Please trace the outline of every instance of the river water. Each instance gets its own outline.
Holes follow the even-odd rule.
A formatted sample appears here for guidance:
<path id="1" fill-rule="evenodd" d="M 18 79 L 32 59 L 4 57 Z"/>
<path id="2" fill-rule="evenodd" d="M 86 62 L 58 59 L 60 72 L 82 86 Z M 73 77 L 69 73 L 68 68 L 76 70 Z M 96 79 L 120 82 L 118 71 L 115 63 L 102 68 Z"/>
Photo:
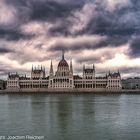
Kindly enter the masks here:
<path id="1" fill-rule="evenodd" d="M 29 135 L 36 136 L 44 136 L 43 140 L 140 140 L 140 95 L 99 95 L 89 94 L 75 95 L 67 94 L 69 95 L 61 94 L 54 94 L 52 95 L 42 94 L 38 94 L 20 95 L 13 94 L 5 95 L 0 95 L 0 136 L 16 136 L 25 136 Z"/>

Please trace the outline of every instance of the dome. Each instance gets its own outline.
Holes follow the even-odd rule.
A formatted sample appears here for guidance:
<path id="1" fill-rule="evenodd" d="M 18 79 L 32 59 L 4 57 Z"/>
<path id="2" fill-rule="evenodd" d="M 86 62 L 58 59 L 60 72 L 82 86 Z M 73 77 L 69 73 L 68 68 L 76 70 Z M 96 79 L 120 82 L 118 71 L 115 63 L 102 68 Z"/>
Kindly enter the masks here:
<path id="1" fill-rule="evenodd" d="M 67 61 L 64 59 L 63 59 L 59 62 L 58 67 L 69 67 Z"/>
<path id="2" fill-rule="evenodd" d="M 62 58 L 58 65 L 58 67 L 69 67 L 68 63 L 67 62 L 64 57 L 64 49 L 62 52 Z"/>

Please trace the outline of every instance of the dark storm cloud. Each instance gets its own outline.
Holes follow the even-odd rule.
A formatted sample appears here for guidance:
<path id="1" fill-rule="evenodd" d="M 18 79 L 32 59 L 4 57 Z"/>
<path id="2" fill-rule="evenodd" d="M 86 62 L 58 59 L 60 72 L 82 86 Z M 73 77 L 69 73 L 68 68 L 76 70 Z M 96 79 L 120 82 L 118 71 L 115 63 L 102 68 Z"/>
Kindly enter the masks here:
<path id="1" fill-rule="evenodd" d="M 7 79 L 7 76 L 10 72 L 12 74 L 16 74 L 16 71 L 19 75 L 24 76 L 26 75 L 24 74 L 29 75 L 30 75 L 30 71 L 28 71 L 25 69 L 20 70 L 22 69 L 15 69 L 11 68 L 13 69 L 6 67 L 4 67 L 0 69 L 0 76 L 4 77 L 4 79 Z M 20 72 L 19 73 L 19 71 L 20 71 Z"/>
<path id="2" fill-rule="evenodd" d="M 91 22 L 90 23 L 86 29 L 82 31 L 85 35 L 85 33 L 90 34 L 98 34 L 103 35 L 114 36 L 118 35 L 119 36 L 126 36 L 135 34 L 139 34 L 140 29 L 136 29 L 135 27 L 127 27 L 122 25 L 116 22 L 120 20 L 119 19 L 115 19 L 113 24 L 112 21 L 114 19 L 110 18 L 110 20 L 104 19 L 101 17 L 97 17 L 97 19 L 95 20 L 94 18 L 94 22 Z M 96 21 L 96 25 L 94 25 L 94 23 Z"/>
<path id="3" fill-rule="evenodd" d="M 128 42 L 129 36 L 112 36 L 114 37 L 108 36 L 107 38 L 96 42 L 93 41 L 89 41 L 85 40 L 85 42 L 81 37 L 81 42 L 74 42 L 74 41 L 70 44 L 64 43 L 66 42 L 60 41 L 56 42 L 56 44 L 51 46 L 49 50 L 52 51 L 60 51 L 64 50 L 68 51 L 66 50 L 74 51 L 88 49 L 95 50 L 100 48 L 111 47 L 118 47 L 123 44 L 126 44 Z"/>
<path id="4" fill-rule="evenodd" d="M 15 41 L 21 39 L 30 39 L 34 36 L 29 34 L 24 34 L 17 30 L 11 29 L 6 29 L 0 28 L 0 37 L 1 39 L 5 39 L 9 41 L 14 40 Z"/>
<path id="5" fill-rule="evenodd" d="M 60 3 L 60 2 L 56 0 L 57 1 L 41 0 L 13 0 L 11 1 L 7 0 L 7 3 L 15 6 L 19 11 L 20 12 L 24 14 L 29 14 L 30 18 L 30 20 L 37 20 L 46 21 L 46 20 L 50 21 L 54 21 L 58 19 L 60 19 L 64 17 L 67 17 L 71 11 L 77 8 L 79 8 L 82 3 L 71 3 L 73 2 L 65 3 Z M 23 10 L 27 10 L 27 12 L 25 11 Z"/>
<path id="6" fill-rule="evenodd" d="M 93 63 L 97 63 L 101 61 L 100 55 L 99 57 L 95 56 L 97 57 L 94 56 L 93 57 L 83 58 L 79 58 L 75 61 L 79 63 L 84 63 L 88 64 L 89 62 L 89 64 Z"/>
<path id="7" fill-rule="evenodd" d="M 50 35 L 53 36 L 61 36 L 62 35 L 66 37 L 72 34 L 69 32 L 67 26 L 68 28 L 69 24 L 66 20 L 65 22 L 60 25 L 61 26 L 51 28 L 49 32 Z"/>
<path id="8" fill-rule="evenodd" d="M 140 43 L 140 7 L 140 0 L 130 0 L 131 4 L 128 5 L 123 2 L 128 0 L 122 1 L 123 5 L 119 4 L 112 10 L 106 5 L 109 0 L 3 0 L 8 6 L 5 11 L 12 7 L 13 14 L 6 17 L 10 18 L 5 20 L 6 16 L 5 12 L 3 12 L 4 21 L 0 23 L 0 39 L 8 42 L 15 41 L 15 48 L 14 53 L 11 53 L 11 57 L 8 59 L 17 61 L 20 66 L 27 62 L 32 62 L 37 61 L 41 62 L 48 58 L 49 53 L 53 52 L 57 54 L 57 51 L 68 50 L 72 51 L 72 53 L 84 50 L 97 50 L 103 48 L 110 47 L 110 53 L 106 59 L 112 59 L 111 48 L 119 47 L 122 45 L 129 43 L 130 47 L 130 51 L 129 55 L 134 58 L 140 56 L 140 51 L 139 47 Z M 49 38 L 53 40 L 54 37 L 59 38 L 60 36 L 60 41 L 56 41 L 55 44 L 48 40 L 48 45 L 45 41 L 40 42 L 39 45 L 33 45 L 26 47 L 31 49 L 27 49 L 25 54 L 22 49 L 24 46 L 23 40 L 28 41 L 37 42 L 38 36 L 31 32 L 36 21 L 43 28 L 42 23 L 47 23 L 46 30 L 44 28 L 44 34 L 41 36 Z M 84 59 L 79 56 L 79 59 L 75 59 L 77 64 L 83 62 L 89 64 L 93 62 L 99 63 L 103 61 L 98 57 L 89 57 Z M 89 37 L 94 35 L 102 37 L 103 35 L 107 38 L 96 42 L 84 40 L 82 38 L 76 41 L 78 36 L 85 36 Z M 43 57 L 36 56 L 36 52 L 30 56 L 28 52 L 37 49 L 41 56 L 45 52 L 47 57 L 43 56 Z M 12 51 L 7 48 L 1 47 L 0 50 L 0 54 L 8 53 Z M 76 38 L 69 42 L 61 40 L 61 36 L 63 39 L 70 38 Z M 94 5 L 95 9 L 90 13 L 90 5 Z M 22 39 L 21 43 L 18 43 L 20 47 L 16 47 L 16 41 L 20 41 L 18 40 Z M 78 23 L 81 27 L 77 29 L 79 30 L 74 30 L 74 27 L 78 27 Z M 123 72 L 127 71 L 127 68 L 122 68 Z M 112 0 L 111 3 L 117 2 L 117 0 Z M 23 25 L 27 25 L 26 28 L 27 29 L 24 33 L 25 26 Z M 87 9 L 84 9 L 85 5 L 87 5 Z M 135 38 L 131 37 L 135 34 Z M 16 57 L 20 54 L 20 58 Z M 58 57 L 54 55 L 53 58 Z M 44 50 L 40 50 L 44 47 Z M 17 71 L 14 68 L 13 71 Z M 11 69 L 5 68 L 7 70 Z"/>
<path id="9" fill-rule="evenodd" d="M 120 72 L 124 73 L 128 74 L 126 73 L 132 73 L 130 72 L 134 73 L 132 72 L 136 73 L 134 72 L 139 72 L 139 67 L 134 67 L 136 68 L 132 67 L 127 67 L 123 68 L 125 67 L 121 67 L 119 68 Z"/>
<path id="10" fill-rule="evenodd" d="M 80 35 L 91 35 L 95 34 L 104 35 L 108 36 L 109 39 L 93 46 L 92 44 L 79 44 L 81 45 L 74 44 L 72 48 L 73 49 L 81 49 L 83 48 L 79 46 L 85 46 L 83 49 L 88 48 L 86 49 L 108 46 L 108 45 L 117 46 L 126 43 L 129 39 L 130 36 L 134 34 L 139 34 L 140 30 L 139 26 L 138 26 L 140 22 L 140 19 L 138 19 L 139 15 L 140 12 L 138 7 L 140 7 L 140 2 L 136 1 L 137 0 L 132 0 L 132 4 L 127 6 L 127 5 L 121 8 L 119 6 L 113 11 L 108 11 L 105 6 L 104 6 L 100 0 L 98 1 L 90 0 L 92 1 L 84 1 L 83 3 L 83 0 L 73 1 L 67 0 L 67 3 L 63 0 L 52 0 L 54 1 L 48 0 L 14 0 L 8 1 L 10 0 L 6 0 L 7 4 L 13 6 L 17 9 L 18 13 L 18 17 L 19 19 L 16 24 L 17 25 L 16 30 L 5 30 L 7 29 L 0 30 L 0 37 L 2 38 L 6 38 L 9 40 L 17 40 L 20 38 L 26 39 L 30 37 L 18 31 L 20 27 L 23 23 L 24 26 L 26 20 L 27 23 L 31 21 L 38 21 L 45 22 L 43 21 L 56 22 L 61 20 L 62 24 L 56 27 L 52 27 L 50 30 L 50 35 L 53 36 L 63 35 L 65 37 L 73 34 L 69 31 L 69 29 L 72 25 L 72 20 L 70 23 L 67 19 L 67 17 L 72 16 L 72 11 L 73 13 L 78 10 L 80 11 L 86 3 L 92 4 L 96 6 L 95 10 L 96 14 L 93 13 L 93 16 L 90 17 L 90 21 L 87 26 L 83 29 L 75 33 L 74 32 L 75 36 Z M 61 44 L 55 47 L 52 47 L 52 50 L 57 49 L 55 50 L 59 50 L 63 48 L 66 48 L 65 45 L 60 43 Z M 138 20 L 133 20 L 133 19 L 137 19 Z M 118 36 L 117 38 L 115 37 Z"/>
<path id="11" fill-rule="evenodd" d="M 50 35 L 63 35 L 68 36 L 66 35 L 71 35 L 71 33 L 68 28 L 70 28 L 71 25 L 72 27 L 72 20 L 71 22 L 67 21 L 67 17 L 72 16 L 72 11 L 74 14 L 74 11 L 78 10 L 80 11 L 84 5 L 85 4 L 90 2 L 88 1 L 84 1 L 80 0 L 77 2 L 71 1 L 71 2 L 68 0 L 68 3 L 64 3 L 64 1 L 62 0 L 57 0 L 53 1 L 43 0 L 15 0 L 9 1 L 7 0 L 7 3 L 15 6 L 15 7 L 18 11 L 19 18 L 21 18 L 22 23 L 19 24 L 26 24 L 23 22 L 29 22 L 34 20 L 38 20 L 43 22 L 45 21 L 54 22 L 61 21 L 62 23 L 60 26 L 56 27 L 52 27 L 50 31 Z M 132 4 L 134 5 L 124 7 L 122 8 L 117 8 L 113 11 L 109 12 L 105 8 L 100 1 L 90 1 L 91 6 L 92 4 L 96 5 L 96 15 L 94 15 L 94 12 L 92 17 L 90 17 L 90 21 L 86 28 L 85 28 L 78 32 L 74 33 L 75 35 L 92 34 L 98 34 L 112 36 L 117 36 L 115 35 L 122 36 L 126 36 L 131 35 L 135 33 L 139 34 L 140 29 L 135 27 L 137 26 L 139 21 L 134 22 L 134 21 L 135 20 L 131 21 L 131 18 L 138 18 L 138 9 L 136 9 L 139 4 L 137 1 L 138 5 Z M 135 17 L 129 17 L 129 13 L 131 16 L 131 13 L 134 13 Z M 136 1 L 132 1 L 133 3 Z"/>
<path id="12" fill-rule="evenodd" d="M 135 38 L 134 36 L 130 42 L 131 51 L 130 54 L 132 57 L 140 57 L 140 36 L 135 36 Z"/>
<path id="13" fill-rule="evenodd" d="M 59 19 L 60 21 L 61 19 L 61 18 L 65 17 L 65 18 L 69 15 L 70 11 L 76 8 L 76 6 L 74 5 L 66 5 L 65 3 L 65 5 L 57 3 L 58 2 L 44 2 L 40 3 L 42 2 L 38 3 L 40 2 L 36 2 L 32 4 L 32 10 L 31 19 L 36 20 L 44 20 L 55 21 Z"/>
<path id="14" fill-rule="evenodd" d="M 108 39 L 100 42 L 96 44 L 89 43 L 73 44 L 69 47 L 69 50 L 75 50 L 90 49 L 94 49 L 109 46 L 116 47 L 120 45 L 122 45 L 129 42 L 129 41 L 133 35 L 139 36 L 140 32 L 140 25 L 139 27 L 140 21 L 140 2 L 138 1 L 132 0 L 132 4 L 128 6 L 126 6 L 122 8 L 117 8 L 113 11 L 109 12 L 103 7 L 100 4 L 96 5 L 96 14 L 93 13 L 93 17 L 91 17 L 90 21 L 86 28 L 74 34 L 77 35 L 86 35 L 84 34 L 91 35 L 96 34 L 100 35 L 104 35 L 108 36 Z M 132 52 L 128 55 L 133 55 L 131 56 L 136 57 L 140 56 L 140 51 L 138 46 L 140 45 L 139 38 L 138 39 L 134 39 L 130 45 Z M 72 34 L 66 29 L 72 24 L 68 24 L 65 22 L 67 24 L 62 25 L 62 27 L 57 27 L 59 28 L 52 29 L 53 34 L 57 33 L 55 34 L 61 33 L 66 36 Z M 55 45 L 57 46 L 52 46 L 51 50 L 59 50 L 66 49 L 67 51 L 67 44 L 63 43 L 59 43 Z M 93 4 L 95 4 L 94 1 Z"/>
<path id="15" fill-rule="evenodd" d="M 96 46 L 96 48 L 106 47 L 110 46 L 115 47 L 117 47 L 128 42 L 129 36 L 112 36 L 114 37 L 108 36 L 108 38 L 106 40 L 102 41 L 99 42 Z"/>
<path id="16" fill-rule="evenodd" d="M 10 37 L 10 40 L 15 40 L 21 37 L 25 38 L 26 40 L 26 36 L 22 33 L 20 31 L 20 27 L 23 25 L 25 25 L 33 21 L 46 22 L 46 21 L 51 23 L 52 24 L 61 21 L 61 25 L 57 27 L 52 27 L 50 31 L 50 35 L 62 35 L 70 34 L 68 31 L 67 27 L 69 26 L 68 22 L 65 20 L 70 14 L 74 9 L 81 8 L 84 3 L 82 2 L 72 2 L 68 1 L 68 3 L 66 3 L 61 1 L 37 0 L 15 0 L 11 0 L 13 1 L 6 0 L 7 5 L 9 5 L 13 6 L 16 10 L 17 12 L 15 16 L 16 16 L 16 21 L 11 24 L 10 22 L 10 27 L 8 23 L 8 25 L 3 25 L 1 30 L 0 28 L 0 37 L 5 36 L 9 39 Z M 13 34 L 13 36 L 10 35 Z"/>
<path id="17" fill-rule="evenodd" d="M 66 44 L 62 42 L 57 42 L 56 44 L 50 47 L 49 51 L 63 51 L 61 50 L 69 51 L 67 50 L 72 51 L 80 50 L 78 51 L 85 49 L 95 49 L 94 46 L 94 44 L 91 44 L 86 42 L 84 43 L 85 42 L 79 43 L 75 43 L 68 45 L 70 44 Z"/>
<path id="18" fill-rule="evenodd" d="M 140 22 L 140 20 L 136 20 L 140 17 L 140 13 L 136 10 L 136 6 L 137 7 L 134 2 L 134 4 L 130 6 L 131 5 L 121 8 L 116 8 L 116 10 L 112 11 L 108 11 L 105 7 L 101 6 L 101 2 L 100 4 L 96 5 L 96 12 L 95 16 L 94 13 L 92 18 L 91 16 L 91 19 L 88 25 L 81 33 L 94 34 L 104 34 L 110 36 L 117 35 L 121 36 L 128 35 L 126 36 L 131 35 L 135 33 L 139 33 L 140 29 L 140 27 L 138 26 Z"/>
<path id="19" fill-rule="evenodd" d="M 120 9 L 116 9 L 116 10 L 112 12 L 106 11 L 106 9 L 105 9 L 98 4 L 96 8 L 96 15 L 92 14 L 95 16 L 91 17 L 89 24 L 88 23 L 87 27 L 80 31 L 75 33 L 75 36 L 80 35 L 86 35 L 84 34 L 90 35 L 97 34 L 102 35 L 106 35 L 109 37 L 108 41 L 104 42 L 101 42 L 97 47 L 100 45 L 103 46 L 107 46 L 108 44 L 117 46 L 123 44 L 128 41 L 131 35 L 140 33 L 139 23 L 140 21 L 138 20 L 139 14 L 135 9 L 134 5 L 133 5 L 130 7 L 125 7 Z M 47 19 L 46 17 L 48 17 L 48 20 L 55 19 L 61 20 L 63 21 L 61 25 L 57 27 L 51 28 L 50 33 L 50 35 L 61 35 L 65 36 L 72 35 L 68 28 L 70 28 L 72 24 L 65 19 L 63 19 L 64 17 L 71 16 L 71 11 L 70 9 L 66 7 L 66 9 L 61 9 L 58 5 L 54 5 L 55 9 L 51 8 L 55 11 L 50 11 L 51 14 L 49 14 L 49 9 L 47 8 L 44 9 L 48 10 L 43 17 Z M 36 14 L 36 20 L 37 18 L 37 17 L 42 18 L 42 17 Z M 78 9 L 73 9 L 71 10 L 75 10 L 79 9 L 79 11 L 81 7 L 76 8 Z M 87 48 L 92 48 L 92 46 L 88 47 L 90 45 L 87 45 Z M 57 12 L 57 8 L 58 6 L 59 12 Z M 41 10 L 40 12 L 36 12 L 39 14 L 41 14 Z M 116 36 L 118 36 L 118 40 L 116 40 Z M 59 47 L 58 45 L 58 49 L 61 49 L 60 45 Z M 90 4 L 95 4 L 94 2 Z M 76 47 L 77 49 L 79 48 L 77 47 Z"/>
<path id="20" fill-rule="evenodd" d="M 0 54 L 10 53 L 13 52 L 13 51 L 7 48 L 0 48 Z"/>
<path id="21" fill-rule="evenodd" d="M 133 77 L 140 77 L 138 76 L 140 76 L 139 71 L 139 67 L 123 67 L 119 68 L 120 73 L 123 73 L 125 75 L 129 75 L 125 77 L 132 77 L 131 75 L 133 75 Z M 122 78 L 123 78 L 123 77 L 122 76 Z"/>
<path id="22" fill-rule="evenodd" d="M 98 55 L 91 55 L 93 56 L 89 55 L 88 57 L 80 57 L 76 59 L 76 62 L 80 63 L 84 63 L 88 64 L 97 63 L 95 64 L 101 63 L 105 61 L 113 58 L 114 56 L 114 54 L 109 52 L 104 53 L 106 54 L 99 53 Z M 96 48 L 95 52 L 97 50 Z"/>

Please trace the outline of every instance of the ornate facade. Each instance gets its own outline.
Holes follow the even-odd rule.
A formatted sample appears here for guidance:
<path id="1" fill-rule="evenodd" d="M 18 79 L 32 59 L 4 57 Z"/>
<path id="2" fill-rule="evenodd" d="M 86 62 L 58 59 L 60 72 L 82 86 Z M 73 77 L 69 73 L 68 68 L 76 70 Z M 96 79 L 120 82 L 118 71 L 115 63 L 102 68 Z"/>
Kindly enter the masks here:
<path id="1" fill-rule="evenodd" d="M 70 89 L 74 88 L 73 72 L 72 64 L 72 60 L 70 63 L 70 67 L 64 57 L 64 51 L 62 55 L 62 59 L 59 63 L 57 67 L 57 70 L 55 74 L 54 75 L 52 61 L 51 62 L 50 70 L 49 81 L 49 88 L 53 89 L 57 89 L 58 87 L 58 89 L 62 88 L 66 89 L 64 88 L 70 88 Z"/>
<path id="2" fill-rule="evenodd" d="M 121 76 L 119 71 L 115 73 L 109 73 L 102 77 L 96 77 L 95 70 L 95 65 L 93 64 L 92 68 L 86 68 L 84 64 L 83 69 L 83 76 L 75 75 L 73 73 L 72 59 L 68 65 L 67 61 L 65 59 L 64 55 L 64 51 L 62 54 L 62 58 L 60 62 L 58 64 L 56 72 L 54 72 L 53 67 L 52 60 L 51 62 L 49 74 L 49 76 L 46 76 L 45 72 L 45 68 L 41 67 L 35 68 L 32 67 L 31 73 L 31 77 L 21 76 L 20 77 L 17 73 L 15 74 L 9 74 L 7 80 L 7 89 L 48 89 L 52 90 L 71 89 L 87 89 L 96 90 L 100 89 L 111 90 L 118 90 L 122 89 L 121 80 Z"/>

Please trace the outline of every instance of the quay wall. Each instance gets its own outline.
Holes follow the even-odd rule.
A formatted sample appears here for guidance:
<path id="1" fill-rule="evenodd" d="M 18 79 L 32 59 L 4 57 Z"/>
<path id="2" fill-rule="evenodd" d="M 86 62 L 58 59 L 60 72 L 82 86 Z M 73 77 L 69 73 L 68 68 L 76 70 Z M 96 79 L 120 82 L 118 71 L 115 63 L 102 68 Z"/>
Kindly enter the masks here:
<path id="1" fill-rule="evenodd" d="M 140 90 L 139 89 L 135 90 L 129 89 L 130 90 L 126 89 L 115 90 L 111 89 L 113 90 L 103 89 L 47 89 L 43 88 L 45 89 L 12 89 L 0 90 L 0 94 L 4 94 L 17 93 L 21 94 L 24 93 L 44 93 L 48 94 L 59 93 L 67 93 L 78 94 L 91 93 L 95 94 L 96 93 L 100 93 L 107 94 L 114 93 L 118 94 L 116 93 L 121 94 L 136 94 L 134 93 L 140 94 Z"/>

